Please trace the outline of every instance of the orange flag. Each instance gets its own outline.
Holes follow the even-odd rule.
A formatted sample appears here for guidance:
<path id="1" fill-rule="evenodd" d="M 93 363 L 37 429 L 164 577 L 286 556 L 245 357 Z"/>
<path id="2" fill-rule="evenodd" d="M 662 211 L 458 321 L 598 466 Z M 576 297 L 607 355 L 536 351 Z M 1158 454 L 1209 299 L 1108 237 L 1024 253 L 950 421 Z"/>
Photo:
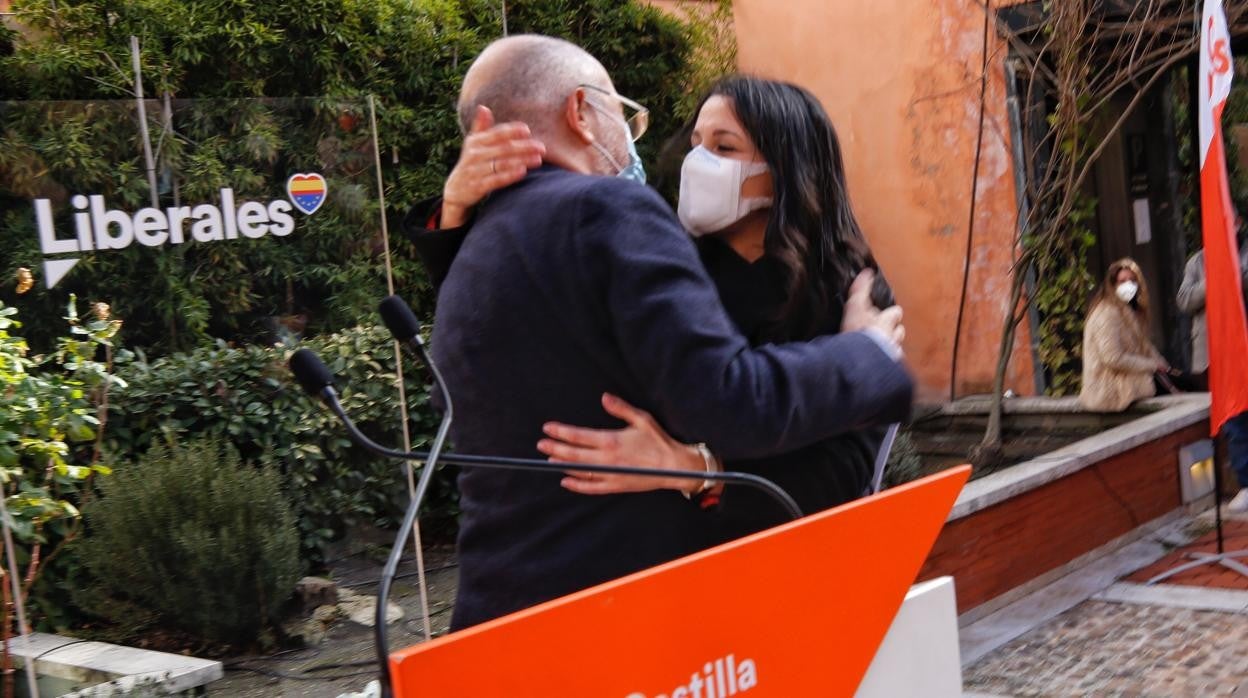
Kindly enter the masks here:
<path id="1" fill-rule="evenodd" d="M 1209 352 L 1209 382 L 1212 399 L 1210 418 L 1211 433 L 1215 435 L 1229 418 L 1248 410 L 1248 325 L 1246 321 L 1234 225 L 1235 218 L 1231 201 L 1220 118 L 1229 93 L 1233 71 L 1228 30 L 1221 0 L 1204 0 L 1199 72 L 1199 118 L 1202 226 L 1206 275 L 1206 311 Z"/>

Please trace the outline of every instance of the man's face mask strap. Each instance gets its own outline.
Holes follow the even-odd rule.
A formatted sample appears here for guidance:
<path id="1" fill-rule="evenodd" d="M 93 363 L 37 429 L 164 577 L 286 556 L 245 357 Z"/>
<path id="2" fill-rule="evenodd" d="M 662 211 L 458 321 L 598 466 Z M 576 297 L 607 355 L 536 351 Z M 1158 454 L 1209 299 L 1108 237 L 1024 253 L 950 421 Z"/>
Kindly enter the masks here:
<path id="1" fill-rule="evenodd" d="M 600 113 L 614 120 L 620 120 L 624 129 L 625 140 L 629 158 L 629 162 L 625 165 L 621 165 L 605 146 L 596 139 L 590 143 L 608 162 L 616 171 L 616 175 L 642 184 L 646 183 L 646 175 L 642 161 L 636 149 L 632 135 L 632 131 L 627 121 L 615 114 L 610 113 L 591 100 L 586 99 L 587 103 Z"/>

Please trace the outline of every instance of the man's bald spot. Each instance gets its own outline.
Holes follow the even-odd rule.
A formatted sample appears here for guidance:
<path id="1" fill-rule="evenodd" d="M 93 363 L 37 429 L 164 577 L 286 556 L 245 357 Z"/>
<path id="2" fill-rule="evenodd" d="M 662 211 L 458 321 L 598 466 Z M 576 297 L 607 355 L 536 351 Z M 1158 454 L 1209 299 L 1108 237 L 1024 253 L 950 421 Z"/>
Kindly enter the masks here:
<path id="1" fill-rule="evenodd" d="M 478 106 L 484 105 L 492 110 L 496 122 L 524 121 L 534 133 L 549 133 L 561 116 L 564 101 L 581 83 L 612 89 L 608 73 L 597 60 L 582 48 L 564 40 L 540 35 L 516 35 L 497 40 L 486 47 L 470 68 L 462 84 L 458 107 L 461 128 L 465 134 L 469 131 Z"/>

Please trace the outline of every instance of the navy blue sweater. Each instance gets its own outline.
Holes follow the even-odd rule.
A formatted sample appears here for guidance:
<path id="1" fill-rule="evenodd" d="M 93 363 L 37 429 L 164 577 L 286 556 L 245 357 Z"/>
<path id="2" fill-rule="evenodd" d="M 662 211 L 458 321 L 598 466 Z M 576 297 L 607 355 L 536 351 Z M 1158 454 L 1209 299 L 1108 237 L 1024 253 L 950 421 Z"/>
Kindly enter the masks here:
<path id="1" fill-rule="evenodd" d="M 440 288 L 432 347 L 457 409 L 452 436 L 458 451 L 496 455 L 538 457 L 535 447 L 545 420 L 604 427 L 618 426 L 600 407 L 600 394 L 610 391 L 653 414 L 678 439 L 707 442 L 714 452 L 729 460 L 793 450 L 859 426 L 901 420 L 908 413 L 913 385 L 909 376 L 868 337 L 855 333 L 820 338 L 805 344 L 750 346 L 729 320 L 694 246 L 665 202 L 651 189 L 617 178 L 582 176 L 546 166 L 485 203 Z M 704 548 L 712 534 L 696 506 L 673 491 L 591 497 L 563 491 L 557 475 L 465 469 L 461 474 L 460 588 L 452 626 L 464 627 Z"/>
<path id="2" fill-rule="evenodd" d="M 873 465 L 886 429 L 878 427 L 850 431 L 797 450 L 753 459 L 724 461 L 725 469 L 758 474 L 774 482 L 791 495 L 805 514 L 811 514 L 861 497 L 871 479 Z M 701 260 L 716 287 L 728 317 L 753 346 L 772 342 L 788 329 L 776 323 L 788 294 L 785 269 L 769 256 L 748 262 L 715 235 L 695 240 Z M 718 540 L 731 540 L 790 520 L 787 510 L 765 493 L 748 487 L 728 487 L 706 515 L 714 517 Z M 469 231 L 469 226 L 429 230 L 428 223 L 436 219 L 442 200 L 438 197 L 416 205 L 403 223 L 435 288 L 440 286 Z M 796 339 L 839 333 L 844 303 L 838 299 L 830 309 L 824 331 Z M 895 303 L 890 287 L 880 275 L 873 298 L 877 308 L 885 308 Z"/>

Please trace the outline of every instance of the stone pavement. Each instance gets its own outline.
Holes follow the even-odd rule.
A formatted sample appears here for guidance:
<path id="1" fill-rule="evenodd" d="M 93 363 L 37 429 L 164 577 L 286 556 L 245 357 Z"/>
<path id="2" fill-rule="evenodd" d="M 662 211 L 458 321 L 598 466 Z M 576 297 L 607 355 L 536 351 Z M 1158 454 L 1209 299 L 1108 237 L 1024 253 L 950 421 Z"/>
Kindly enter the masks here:
<path id="1" fill-rule="evenodd" d="M 224 659 L 227 677 L 206 686 L 208 698 L 334 698 L 349 691 L 359 691 L 376 676 L 373 628 L 338 617 L 327 628 L 324 640 L 310 648 L 258 658 Z M 388 640 L 392 650 L 416 644 L 424 638 L 414 557 L 409 555 L 398 568 L 400 576 L 392 586 L 391 601 L 402 608 L 405 616 L 388 627 Z M 450 548 L 433 548 L 425 551 L 432 630 L 435 637 L 447 631 L 455 591 L 457 570 Z M 375 594 L 383 556 L 381 550 L 372 558 L 358 554 L 333 565 L 332 576 L 342 589 L 349 589 L 361 594 Z"/>
<path id="2" fill-rule="evenodd" d="M 1168 608 L 1164 606 L 1087 601 L 991 654 L 963 672 L 967 691 L 1008 696 L 1122 696 L 1166 698 L 1220 696 L 1248 696 L 1248 615 Z"/>
<path id="3" fill-rule="evenodd" d="M 1002 696 L 1120 696 L 1170 698 L 1175 697 L 1248 696 L 1248 579 L 1218 565 L 1203 566 L 1177 575 L 1168 583 L 1144 587 L 1142 582 L 1187 560 L 1187 551 L 1212 552 L 1215 544 L 1210 511 L 1187 523 L 1201 531 L 1189 544 L 1181 545 L 1099 593 L 964 666 L 964 684 L 968 693 Z M 1225 526 L 1227 550 L 1248 548 L 1248 517 L 1228 518 Z"/>
<path id="4" fill-rule="evenodd" d="M 1165 580 L 1165 584 L 1244 590 L 1248 590 L 1248 577 L 1218 564 L 1209 564 L 1187 570 Z M 1127 577 L 1128 581 L 1142 583 L 1159 574 L 1190 560 L 1185 554 L 1192 552 L 1216 553 L 1216 533 L 1211 531 L 1189 545 L 1176 550 L 1155 563 Z M 1224 551 L 1248 550 L 1248 520 L 1238 519 L 1229 519 L 1224 522 Z M 1238 559 L 1242 563 L 1248 566 L 1248 556 Z"/>

